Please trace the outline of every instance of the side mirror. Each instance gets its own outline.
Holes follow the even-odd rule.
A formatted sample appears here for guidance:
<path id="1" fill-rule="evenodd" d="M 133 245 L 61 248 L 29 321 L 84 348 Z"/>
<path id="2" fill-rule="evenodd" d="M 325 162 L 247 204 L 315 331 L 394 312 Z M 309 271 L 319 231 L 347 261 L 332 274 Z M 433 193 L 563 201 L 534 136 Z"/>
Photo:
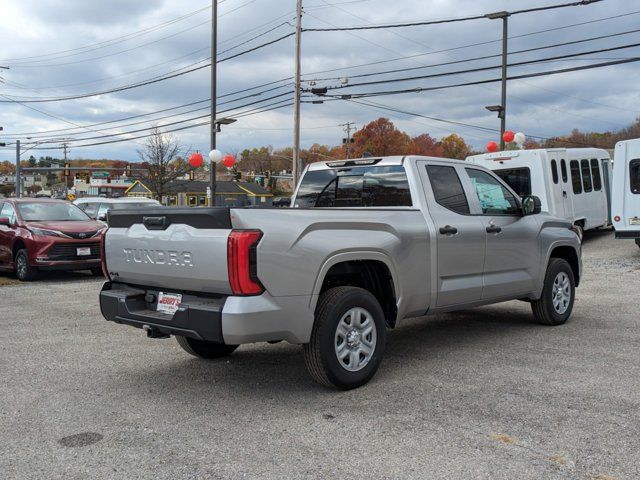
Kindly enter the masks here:
<path id="1" fill-rule="evenodd" d="M 525 216 L 530 215 L 539 214 L 541 211 L 541 202 L 538 196 L 527 196 L 522 199 L 523 212 Z"/>
<path id="2" fill-rule="evenodd" d="M 10 227 L 12 226 L 10 219 L 11 218 L 5 217 L 0 217 L 0 225 L 2 225 Z"/>

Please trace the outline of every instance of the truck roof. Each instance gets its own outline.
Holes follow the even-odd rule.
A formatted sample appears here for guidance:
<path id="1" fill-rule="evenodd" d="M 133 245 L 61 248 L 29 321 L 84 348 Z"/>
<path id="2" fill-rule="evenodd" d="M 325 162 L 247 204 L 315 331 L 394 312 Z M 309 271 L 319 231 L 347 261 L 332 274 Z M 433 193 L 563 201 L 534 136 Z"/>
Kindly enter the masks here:
<path id="1" fill-rule="evenodd" d="M 415 155 L 403 156 L 399 155 L 397 156 L 367 157 L 352 159 L 338 159 L 329 161 L 315 162 L 308 165 L 307 171 L 313 171 L 350 166 L 365 166 L 369 165 L 384 166 L 402 165 L 405 159 L 414 158 L 420 158 L 443 161 L 454 163 L 460 162 L 461 160 L 436 157 L 430 157 Z"/>

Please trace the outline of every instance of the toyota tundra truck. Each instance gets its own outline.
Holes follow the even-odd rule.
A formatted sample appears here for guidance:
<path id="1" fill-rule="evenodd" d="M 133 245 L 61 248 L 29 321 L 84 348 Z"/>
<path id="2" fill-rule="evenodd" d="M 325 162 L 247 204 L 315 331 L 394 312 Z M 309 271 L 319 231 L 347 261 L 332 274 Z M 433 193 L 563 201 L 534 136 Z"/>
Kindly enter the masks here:
<path id="1" fill-rule="evenodd" d="M 284 341 L 302 345 L 305 365 L 312 378 L 325 386 L 347 390 L 367 383 L 376 372 L 384 355 L 387 328 L 393 328 L 402 319 L 458 310 L 517 299 L 530 302 L 535 319 L 546 325 L 563 325 L 570 316 L 582 270 L 580 241 L 570 222 L 542 213 L 537 197 L 519 198 L 504 181 L 487 169 L 461 161 L 417 156 L 397 156 L 313 163 L 306 168 L 289 209 L 226 208 L 160 208 L 109 212 L 109 228 L 104 237 L 103 269 L 107 279 L 100 294 L 101 313 L 107 320 L 144 329 L 150 338 L 174 337 L 187 353 L 207 360 L 227 356 L 243 343 Z"/>

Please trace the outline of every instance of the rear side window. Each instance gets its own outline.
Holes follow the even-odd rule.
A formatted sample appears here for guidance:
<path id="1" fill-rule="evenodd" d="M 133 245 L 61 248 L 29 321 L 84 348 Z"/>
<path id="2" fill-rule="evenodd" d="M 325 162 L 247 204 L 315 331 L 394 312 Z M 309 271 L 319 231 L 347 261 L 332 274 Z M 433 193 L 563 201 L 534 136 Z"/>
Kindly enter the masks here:
<path id="1" fill-rule="evenodd" d="M 454 212 L 461 214 L 470 214 L 469 205 L 461 181 L 454 167 L 449 166 L 427 165 L 427 171 L 436 202 L 442 206 Z"/>
<path id="2" fill-rule="evenodd" d="M 375 166 L 344 168 L 307 172 L 302 180 L 293 206 L 301 208 L 328 207 L 373 207 L 412 206 L 412 202 L 407 177 L 403 166 Z"/>
<path id="3" fill-rule="evenodd" d="M 581 168 L 584 192 L 592 192 L 592 181 L 589 161 L 590 160 L 584 159 L 581 162 Z"/>
<path id="4" fill-rule="evenodd" d="M 562 179 L 563 183 L 567 183 L 568 178 L 567 173 L 566 161 L 563 158 L 561 161 L 561 169 Z"/>
<path id="5" fill-rule="evenodd" d="M 601 191 L 602 185 L 601 177 L 598 159 L 591 159 L 591 168 L 593 184 L 593 189 L 596 191 Z"/>
<path id="6" fill-rule="evenodd" d="M 573 189 L 574 194 L 582 194 L 582 183 L 580 173 L 580 168 L 579 164 L 577 160 L 571 160 L 570 165 L 571 177 Z"/>
<path id="7" fill-rule="evenodd" d="M 630 178 L 630 184 L 631 192 L 635 194 L 640 194 L 640 159 L 635 159 L 630 162 L 629 166 Z"/>
<path id="8" fill-rule="evenodd" d="M 551 162 L 552 179 L 554 184 L 558 184 L 559 180 L 558 173 L 557 163 L 555 159 L 554 158 Z"/>
<path id="9" fill-rule="evenodd" d="M 529 168 L 515 168 L 513 169 L 502 169 L 494 170 L 495 175 L 496 174 L 515 191 L 518 195 L 522 197 L 531 195 L 531 173 Z"/>

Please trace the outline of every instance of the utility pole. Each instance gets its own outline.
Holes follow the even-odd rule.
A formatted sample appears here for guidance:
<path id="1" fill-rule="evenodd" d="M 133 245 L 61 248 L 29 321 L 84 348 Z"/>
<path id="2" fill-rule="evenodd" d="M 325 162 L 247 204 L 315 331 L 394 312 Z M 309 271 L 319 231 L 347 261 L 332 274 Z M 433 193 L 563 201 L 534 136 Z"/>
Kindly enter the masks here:
<path id="1" fill-rule="evenodd" d="M 490 111 L 497 111 L 501 121 L 500 132 L 500 149 L 502 152 L 505 148 L 505 142 L 503 137 L 506 129 L 506 114 L 507 78 L 508 34 L 508 20 L 510 13 L 506 11 L 502 11 L 485 15 L 486 18 L 494 20 L 495 19 L 502 19 L 503 24 L 502 45 L 502 65 L 501 88 L 501 103 L 498 109 L 497 106 L 487 107 Z"/>
<path id="2" fill-rule="evenodd" d="M 16 140 L 16 169 L 15 190 L 16 198 L 21 198 L 21 174 L 20 155 L 21 157 L 20 148 L 20 140 Z"/>
<path id="3" fill-rule="evenodd" d="M 64 164 L 65 168 L 63 173 L 65 189 L 65 197 L 68 197 L 68 179 L 69 173 L 68 166 L 69 168 L 67 155 L 68 153 L 68 145 L 67 141 L 62 143 L 64 158 Z"/>
<path id="4" fill-rule="evenodd" d="M 345 127 L 344 130 L 346 134 L 346 138 L 343 138 L 343 144 L 345 144 L 346 156 L 347 161 L 350 157 L 350 154 L 351 144 L 353 140 L 351 137 L 351 126 L 356 124 L 353 122 L 347 122 L 347 123 L 340 125 Z"/>
<path id="5" fill-rule="evenodd" d="M 302 23 L 302 0 L 297 0 L 296 13 L 296 28 L 295 65 L 294 124 L 293 168 L 292 166 L 293 185 L 294 191 L 297 186 L 301 171 L 300 150 L 300 125 L 301 81 L 301 45 Z"/>
<path id="6" fill-rule="evenodd" d="M 217 0 L 212 0 L 212 16 L 211 39 L 211 79 L 210 94 L 211 100 L 210 151 L 216 150 L 216 131 L 218 127 L 216 124 L 217 106 Z M 215 206 L 216 202 L 216 171 L 217 163 L 211 160 L 210 165 L 210 191 L 211 195 L 210 206 Z"/>

